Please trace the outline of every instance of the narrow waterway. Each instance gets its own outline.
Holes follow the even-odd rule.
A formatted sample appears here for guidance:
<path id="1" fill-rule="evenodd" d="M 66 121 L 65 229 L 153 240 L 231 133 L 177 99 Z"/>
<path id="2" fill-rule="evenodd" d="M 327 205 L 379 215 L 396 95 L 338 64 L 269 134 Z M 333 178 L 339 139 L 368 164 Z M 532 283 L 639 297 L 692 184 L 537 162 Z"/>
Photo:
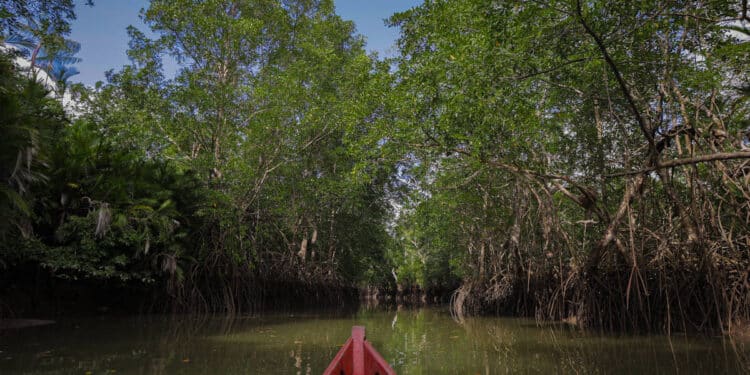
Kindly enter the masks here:
<path id="1" fill-rule="evenodd" d="M 561 325 L 538 325 L 532 320 L 500 318 L 472 318 L 461 324 L 456 323 L 444 309 L 399 310 L 363 309 L 356 313 L 323 312 L 300 314 L 279 314 L 229 319 L 168 318 L 159 317 L 112 318 L 108 317 L 59 321 L 52 325 L 0 331 L 0 375 L 34 374 L 320 374 L 348 336 L 352 325 L 366 325 L 368 338 L 400 375 L 417 374 L 540 374 L 563 373 L 632 374 L 686 374 L 747 373 L 750 362 L 750 345 L 722 338 L 606 335 L 585 332 Z"/>

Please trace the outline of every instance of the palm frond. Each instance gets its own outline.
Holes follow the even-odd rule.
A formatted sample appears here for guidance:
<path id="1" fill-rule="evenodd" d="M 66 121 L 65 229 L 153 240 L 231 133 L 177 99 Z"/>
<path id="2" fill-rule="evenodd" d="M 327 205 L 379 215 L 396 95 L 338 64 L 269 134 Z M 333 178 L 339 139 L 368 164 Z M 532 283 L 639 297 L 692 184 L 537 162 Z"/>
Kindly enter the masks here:
<path id="1" fill-rule="evenodd" d="M 37 45 L 35 40 L 29 36 L 16 33 L 9 35 L 9 37 L 4 41 L 8 44 L 15 47 L 20 47 L 21 49 L 25 49 L 29 50 L 34 49 Z"/>
<path id="2" fill-rule="evenodd" d="M 65 83 L 71 77 L 76 75 L 80 73 L 78 69 L 72 66 L 66 65 L 58 60 L 55 60 L 52 67 L 48 73 L 55 81 Z"/>
<path id="3" fill-rule="evenodd" d="M 52 65 L 57 62 L 61 63 L 65 65 L 71 65 L 76 64 L 82 61 L 80 58 L 70 55 L 63 53 L 57 53 L 49 54 L 43 47 L 38 54 L 36 58 L 37 64 L 43 66 L 47 65 L 48 66 Z"/>

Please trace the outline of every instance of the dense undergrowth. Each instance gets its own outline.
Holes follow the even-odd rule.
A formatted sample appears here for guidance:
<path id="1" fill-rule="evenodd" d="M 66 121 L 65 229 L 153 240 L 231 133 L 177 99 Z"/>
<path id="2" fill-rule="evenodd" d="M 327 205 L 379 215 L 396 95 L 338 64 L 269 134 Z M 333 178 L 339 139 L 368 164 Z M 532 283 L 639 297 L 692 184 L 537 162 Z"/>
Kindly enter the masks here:
<path id="1" fill-rule="evenodd" d="M 389 240 L 383 225 L 387 212 L 384 194 L 390 168 L 371 162 L 372 152 L 359 146 L 360 140 L 368 136 L 367 119 L 378 105 L 369 103 L 367 86 L 375 86 L 376 63 L 364 54 L 362 39 L 353 34 L 353 25 L 335 16 L 331 2 L 261 3 L 238 2 L 224 9 L 219 2 L 153 1 L 142 17 L 158 37 L 152 40 L 130 27 L 130 65 L 108 75 L 108 81 L 93 88 L 64 85 L 40 56 L 71 62 L 71 41 L 64 39 L 72 14 L 59 11 L 73 8 L 69 1 L 10 3 L 2 11 L 13 13 L 2 25 L 7 46 L 1 60 L 2 140 L 2 220 L 0 254 L 3 285 L 0 310 L 5 315 L 34 313 L 34 305 L 64 312 L 71 303 L 46 303 L 58 295 L 81 301 L 81 310 L 119 304 L 117 294 L 130 295 L 132 310 L 244 313 L 275 306 L 350 302 L 359 283 L 374 283 L 382 272 L 379 261 Z M 183 69 L 173 78 L 164 77 L 161 60 L 166 54 L 183 63 Z M 12 62 L 20 57 L 32 61 L 32 68 L 21 69 Z M 52 86 L 43 83 L 46 76 L 54 77 Z M 84 297 L 75 298 L 76 284 Z"/>

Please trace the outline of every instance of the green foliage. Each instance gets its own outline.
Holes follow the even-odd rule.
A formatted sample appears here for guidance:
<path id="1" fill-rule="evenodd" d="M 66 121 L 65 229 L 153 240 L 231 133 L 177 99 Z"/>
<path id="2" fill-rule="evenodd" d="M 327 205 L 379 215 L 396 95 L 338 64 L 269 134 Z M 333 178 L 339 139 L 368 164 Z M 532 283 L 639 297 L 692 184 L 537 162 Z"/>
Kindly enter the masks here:
<path id="1" fill-rule="evenodd" d="M 682 294 L 679 278 L 662 272 L 696 261 L 706 268 L 726 270 L 746 262 L 742 240 L 728 233 L 724 219 L 741 228 L 748 227 L 746 200 L 734 200 L 748 191 L 744 169 L 748 104 L 741 88 L 748 78 L 748 43 L 725 20 L 736 19 L 739 10 L 733 2 L 587 2 L 568 0 L 547 2 L 430 0 L 389 20 L 402 31 L 388 108 L 398 120 L 378 124 L 380 132 L 404 162 L 400 174 L 417 181 L 410 188 L 416 193 L 404 201 L 408 215 L 395 230 L 404 244 L 389 253 L 403 279 L 425 286 L 449 276 L 464 279 L 456 298 L 458 308 L 511 306 L 519 312 L 558 319 L 572 315 L 611 323 L 611 316 L 634 314 L 628 324 L 654 324 L 645 311 L 631 305 L 633 294 L 643 303 L 666 304 L 663 284 L 655 288 L 648 277 L 669 277 L 666 296 Z M 604 275 L 612 275 L 606 290 L 612 297 L 581 297 L 570 303 L 566 293 L 599 292 Z M 725 290 L 725 285 L 739 285 L 740 280 L 732 276 L 707 280 L 708 288 Z M 714 322 L 743 319 L 744 309 L 709 318 Z M 708 248 L 724 248 L 728 262 L 707 259 Z M 628 301 L 622 311 L 602 312 L 600 306 Z M 744 291 L 731 298 L 713 302 L 728 308 Z M 659 168 L 678 159 L 687 167 Z M 429 257 L 436 257 L 442 266 L 428 266 Z M 622 273 L 631 275 L 627 282 L 617 281 Z M 714 157 L 723 161 L 702 164 Z"/>
<path id="2" fill-rule="evenodd" d="M 181 172 L 170 163 L 144 159 L 137 150 L 123 149 L 105 138 L 90 123 L 79 121 L 67 128 L 50 164 L 51 173 L 42 193 L 43 199 L 37 204 L 38 212 L 37 232 L 47 245 L 47 249 L 41 261 L 42 265 L 53 269 L 58 276 L 71 277 L 134 279 L 149 282 L 164 274 L 172 278 L 178 271 L 176 262 L 185 261 L 190 247 L 188 235 L 197 209 L 204 198 L 200 195 L 200 184 L 191 173 Z"/>
<path id="3" fill-rule="evenodd" d="M 75 55 L 80 51 L 80 43 L 64 38 L 70 31 L 70 22 L 75 20 L 74 3 L 68 0 L 24 1 L 9 0 L 0 5 L 0 41 L 17 49 L 23 57 L 30 61 L 32 76 L 37 76 L 37 68 L 43 69 L 52 80 L 56 81 L 58 97 L 63 97 L 67 88 L 69 78 L 79 73 L 72 65 L 81 61 Z M 92 1 L 87 1 L 87 5 L 93 5 Z"/>
<path id="4" fill-rule="evenodd" d="M 76 19 L 76 15 L 74 9 L 75 6 L 72 0 L 5 0 L 0 6 L 0 31 L 4 37 L 14 33 L 23 28 L 23 21 L 38 18 L 41 25 L 48 39 L 58 38 L 70 32 L 70 22 Z M 93 5 L 92 1 L 87 1 L 87 5 Z"/>
<path id="5" fill-rule="evenodd" d="M 32 251 L 13 253 L 4 257 L 7 263 L 37 262 L 42 266 L 50 269 L 56 276 L 66 278 L 137 280 L 148 283 L 160 278 L 178 277 L 182 273 L 181 264 L 191 259 L 187 251 L 191 245 L 188 237 L 197 207 L 202 200 L 200 184 L 191 173 L 180 172 L 169 163 L 145 160 L 132 150 L 123 150 L 108 142 L 89 124 L 83 121 L 58 130 L 56 146 L 46 145 L 48 156 L 43 168 L 44 180 L 36 181 L 28 187 L 25 204 L 29 207 L 27 240 L 17 239 L 10 244 L 28 243 Z"/>
<path id="6" fill-rule="evenodd" d="M 746 243 L 748 198 L 746 158 L 748 119 L 748 45 L 742 27 L 723 21 L 738 16 L 732 2 L 658 2 L 437 0 L 395 15 L 388 22 L 401 30 L 399 57 L 382 61 L 367 55 L 352 23 L 336 16 L 332 0 L 254 1 L 153 0 L 141 15 L 151 34 L 129 27 L 131 64 L 109 74 L 93 91 L 78 88 L 83 112 L 72 124 L 40 85 L 22 77 L 6 54 L 0 61 L 1 176 L 7 183 L 0 187 L 0 235 L 8 239 L 0 257 L 3 266 L 33 261 L 63 278 L 163 284 L 182 305 L 237 310 L 256 292 L 257 280 L 279 284 L 417 286 L 444 290 L 463 283 L 456 300 L 496 306 L 510 300 L 525 313 L 558 319 L 583 312 L 619 317 L 586 298 L 609 276 L 616 286 L 602 306 L 622 306 L 637 321 L 646 315 L 629 310 L 631 294 L 661 304 L 686 288 L 665 270 L 710 268 L 707 274 L 728 276 L 707 282 L 707 287 L 732 290 L 742 301 Z M 64 39 L 73 15 L 70 1 L 13 3 L 2 8 L 4 33 L 54 73 L 64 91 L 76 45 Z M 181 67 L 173 78 L 164 75 L 162 58 L 174 58 Z M 730 321 L 750 312 L 718 302 Z M 32 17 L 32 10 L 49 5 L 52 13 Z M 668 288 L 653 288 L 655 280 L 667 279 Z"/>
<path id="7" fill-rule="evenodd" d="M 0 56 L 0 105 L 3 109 L 0 113 L 0 130 L 3 136 L 0 140 L 0 220 L 0 237 L 5 241 L 20 235 L 28 236 L 30 231 L 29 220 L 31 213 L 30 192 L 32 185 L 46 180 L 45 167 L 49 157 L 47 146 L 58 136 L 66 122 L 65 116 L 59 103 L 47 96 L 47 90 L 39 84 L 23 77 L 12 61 L 13 55 L 2 52 Z"/>
<path id="8" fill-rule="evenodd" d="M 389 272 L 378 264 L 389 240 L 384 224 L 388 216 L 384 188 L 391 168 L 381 162 L 368 125 L 381 105 L 371 99 L 382 89 L 384 67 L 377 67 L 364 51 L 362 38 L 354 34 L 354 25 L 335 16 L 332 1 L 256 2 L 235 1 L 226 6 L 219 2 L 153 1 L 141 16 L 157 37 L 151 39 L 135 28 L 129 28 L 132 65 L 108 74 L 108 82 L 83 96 L 88 110 L 67 134 L 39 213 L 47 216 L 38 224 L 50 246 L 43 262 L 60 276 L 150 281 L 173 277 L 159 270 L 175 268 L 168 262 L 191 263 L 181 271 L 190 284 L 183 284 L 180 290 L 200 290 L 256 277 L 288 282 L 349 284 L 376 282 Z M 161 58 L 168 54 L 183 66 L 171 80 L 163 75 Z"/>

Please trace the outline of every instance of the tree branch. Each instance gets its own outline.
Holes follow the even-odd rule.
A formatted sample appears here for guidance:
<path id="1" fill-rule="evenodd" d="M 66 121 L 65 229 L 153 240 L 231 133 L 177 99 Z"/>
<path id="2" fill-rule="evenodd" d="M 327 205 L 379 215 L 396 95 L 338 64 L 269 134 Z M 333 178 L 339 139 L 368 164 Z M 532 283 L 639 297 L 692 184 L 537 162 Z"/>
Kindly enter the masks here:
<path id="1" fill-rule="evenodd" d="M 521 75 L 509 77 L 499 77 L 499 79 L 508 80 L 523 80 L 547 73 L 550 73 L 563 68 L 570 65 L 591 60 L 591 58 L 579 58 L 562 62 L 561 64 L 550 68 Z"/>
<path id="2" fill-rule="evenodd" d="M 623 77 L 619 69 L 607 50 L 601 37 L 593 31 L 593 30 L 586 22 L 583 16 L 581 6 L 581 1 L 577 0 L 576 5 L 576 12 L 581 24 L 589 35 L 593 38 L 601 52 L 607 64 L 613 72 L 622 92 L 625 97 L 632 112 L 641 130 L 648 141 L 650 149 L 652 153 L 652 157 L 656 156 L 654 138 L 648 122 L 641 114 L 636 103 L 635 98 Z"/>
<path id="3" fill-rule="evenodd" d="M 556 184 L 558 188 L 562 191 L 564 195 L 586 210 L 595 214 L 601 220 L 607 220 L 608 216 L 606 212 L 601 209 L 597 204 L 597 197 L 590 189 L 576 181 L 572 178 L 568 176 L 544 173 L 522 168 L 509 164 L 494 160 L 482 160 L 480 161 L 493 167 L 531 178 L 535 177 L 538 179 L 553 180 L 562 180 L 579 190 L 584 197 L 577 197 L 571 193 L 561 185 Z M 470 157 L 475 157 L 471 152 L 459 148 L 455 148 L 451 150 L 456 153 Z"/>
<path id="4" fill-rule="evenodd" d="M 723 160 L 742 159 L 750 159 L 750 151 L 739 151 L 735 152 L 731 152 L 717 153 L 689 158 L 675 159 L 664 162 L 660 162 L 657 166 L 653 166 L 635 171 L 631 171 L 608 175 L 604 176 L 609 178 L 627 176 L 632 175 L 636 175 L 665 168 L 669 168 L 686 165 L 692 165 L 707 162 Z"/>

